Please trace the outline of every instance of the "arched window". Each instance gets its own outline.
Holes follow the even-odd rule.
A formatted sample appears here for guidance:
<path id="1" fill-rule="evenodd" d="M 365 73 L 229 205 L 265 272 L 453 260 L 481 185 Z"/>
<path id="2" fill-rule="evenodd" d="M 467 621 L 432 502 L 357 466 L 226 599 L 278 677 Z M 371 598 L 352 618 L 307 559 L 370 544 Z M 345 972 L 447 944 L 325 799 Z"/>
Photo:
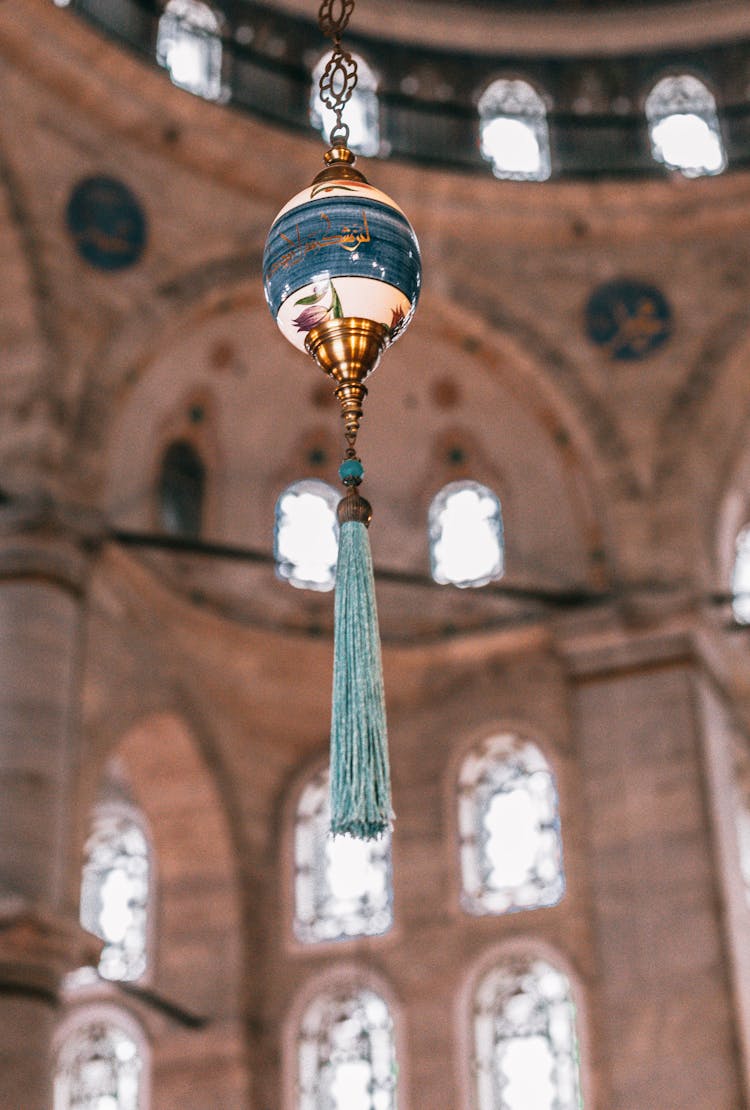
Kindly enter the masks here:
<path id="1" fill-rule="evenodd" d="M 329 773 L 325 770 L 317 774 L 302 790 L 296 813 L 294 847 L 295 873 L 295 901 L 294 930 L 298 940 L 309 943 L 383 934 L 392 926 L 392 894 L 390 833 L 376 840 L 366 841 L 330 834 Z"/>
<path id="2" fill-rule="evenodd" d="M 465 757 L 460 770 L 458 788 L 458 821 L 462 883 L 462 903 L 466 911 L 477 914 L 497 914 L 552 905 L 560 901 L 565 890 L 557 792 L 552 772 L 538 747 L 527 739 L 511 733 L 502 733 L 487 739 Z"/>
<path id="3" fill-rule="evenodd" d="M 54 1110 L 145 1110 L 146 1065 L 143 1035 L 136 1032 L 132 1019 L 126 1021 L 113 1011 L 108 1010 L 99 1014 L 83 1011 L 80 1016 L 68 1029 L 57 1050 L 54 1085 Z"/>
<path id="4" fill-rule="evenodd" d="M 653 157 L 667 166 L 680 171 L 687 177 L 718 174 L 726 168 L 726 157 L 713 95 L 699 79 L 688 74 L 665 77 L 656 83 L 646 98 L 645 108 Z"/>
<path id="5" fill-rule="evenodd" d="M 387 1005 L 378 994 L 368 988 L 352 989 L 344 988 L 319 995 L 307 1008 L 301 1022 L 298 1037 L 298 1076 L 297 1105 L 300 1110 L 396 1110 L 396 1064 L 393 1022 Z"/>
<path id="6" fill-rule="evenodd" d="M 295 587 L 323 591 L 333 590 L 338 550 L 338 526 L 336 510 L 340 498 L 336 490 L 319 479 L 307 479 L 292 484 L 283 491 L 276 503 L 274 542 L 274 553 L 277 575 Z"/>
<path id="7" fill-rule="evenodd" d="M 170 534 L 198 538 L 202 530 L 206 480 L 206 469 L 201 457 L 191 443 L 186 440 L 176 440 L 167 447 L 162 460 L 158 484 L 158 498 L 161 527 Z"/>
<path id="8" fill-rule="evenodd" d="M 473 1070 L 478 1110 L 581 1110 L 582 1102 L 575 1006 L 567 977 L 544 958 L 533 956 L 517 956 L 508 959 L 491 970 L 480 982 L 474 998 L 474 1053 Z"/>
<path id="9" fill-rule="evenodd" d="M 440 584 L 452 584 L 462 587 L 479 587 L 501 577 L 504 569 L 503 529 L 500 502 L 490 489 L 473 481 L 461 481 L 447 484 L 431 502 L 428 520 L 432 577 Z"/>
<path id="10" fill-rule="evenodd" d="M 733 596 L 732 609 L 735 620 L 739 623 L 746 624 L 750 623 L 750 526 L 745 526 L 740 532 L 737 538 L 735 559 L 732 577 L 732 592 Z"/>
<path id="11" fill-rule="evenodd" d="M 105 803 L 95 809 L 91 832 L 85 847 L 85 859 L 82 878 L 80 916 L 83 927 L 105 941 L 99 964 L 99 973 L 103 978 L 119 981 L 137 981 L 147 968 L 148 917 L 151 880 L 150 849 L 143 822 L 138 812 L 120 803 Z"/>
<path id="12" fill-rule="evenodd" d="M 498 79 L 486 88 L 478 102 L 481 155 L 492 164 L 494 175 L 499 178 L 523 181 L 541 181 L 549 178 L 551 171 L 550 144 L 546 109 L 543 99 L 528 82 L 518 79 Z"/>
<path id="13" fill-rule="evenodd" d="M 377 93 L 377 80 L 373 71 L 360 55 L 353 55 L 357 62 L 357 85 L 351 98 L 344 109 L 342 120 L 349 128 L 349 146 L 354 152 L 366 157 L 378 155 L 380 144 L 379 104 Z M 331 55 L 327 53 L 320 58 L 311 75 L 310 120 L 312 127 L 320 132 L 326 141 L 336 121 L 334 113 L 322 103 L 320 97 L 319 82 Z"/>
<path id="14" fill-rule="evenodd" d="M 222 96 L 222 48 L 219 19 L 210 6 L 200 0 L 168 0 L 158 25 L 156 49 L 157 62 L 168 70 L 172 82 L 179 87 L 206 99 L 217 100 Z"/>

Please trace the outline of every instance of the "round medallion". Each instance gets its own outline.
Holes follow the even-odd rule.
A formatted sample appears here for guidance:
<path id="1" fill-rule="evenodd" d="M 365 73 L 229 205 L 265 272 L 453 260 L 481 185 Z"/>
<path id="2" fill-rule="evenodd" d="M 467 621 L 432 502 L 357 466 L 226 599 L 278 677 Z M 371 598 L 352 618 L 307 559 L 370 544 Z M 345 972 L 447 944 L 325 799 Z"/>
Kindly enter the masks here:
<path id="1" fill-rule="evenodd" d="M 597 286 L 586 305 L 586 325 L 589 338 L 612 358 L 620 360 L 636 360 L 644 358 L 666 342 L 672 332 L 672 313 L 668 302 L 660 290 L 653 286 L 633 280 L 619 279 Z"/>
<path id="2" fill-rule="evenodd" d="M 66 209 L 66 224 L 81 257 L 91 265 L 106 271 L 116 271 L 132 265 L 140 258 L 145 248 L 147 237 L 146 215 L 137 198 L 121 181 L 104 176 L 93 176 L 80 181 L 73 189 Z"/>

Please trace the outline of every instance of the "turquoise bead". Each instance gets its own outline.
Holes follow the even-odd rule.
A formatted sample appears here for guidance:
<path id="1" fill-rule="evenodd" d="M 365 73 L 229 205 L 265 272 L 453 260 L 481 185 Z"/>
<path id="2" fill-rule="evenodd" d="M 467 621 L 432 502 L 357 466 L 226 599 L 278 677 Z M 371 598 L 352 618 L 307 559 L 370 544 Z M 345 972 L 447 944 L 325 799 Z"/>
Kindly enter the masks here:
<path id="1" fill-rule="evenodd" d="M 341 464 L 339 468 L 339 475 L 342 483 L 346 485 L 353 484 L 359 484 L 364 476 L 364 468 L 360 460 L 356 459 L 346 459 Z"/>

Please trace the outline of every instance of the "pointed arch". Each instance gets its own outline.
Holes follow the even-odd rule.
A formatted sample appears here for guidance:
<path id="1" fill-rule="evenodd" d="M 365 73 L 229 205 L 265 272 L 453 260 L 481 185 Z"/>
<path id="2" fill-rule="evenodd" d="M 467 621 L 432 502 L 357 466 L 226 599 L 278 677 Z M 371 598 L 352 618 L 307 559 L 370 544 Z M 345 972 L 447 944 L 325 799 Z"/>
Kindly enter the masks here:
<path id="1" fill-rule="evenodd" d="M 227 819 L 218 789 L 184 720 L 171 713 L 151 715 L 129 729 L 117 747 L 117 754 L 132 789 L 132 794 L 149 823 L 159 874 L 159 926 L 155 944 L 153 981 L 160 991 L 197 1015 L 227 1017 L 238 1012 L 242 962 L 242 934 L 237 873 Z M 200 900 L 190 897 L 190 889 L 201 889 Z M 191 948 L 191 960 L 183 960 L 185 944 Z"/>

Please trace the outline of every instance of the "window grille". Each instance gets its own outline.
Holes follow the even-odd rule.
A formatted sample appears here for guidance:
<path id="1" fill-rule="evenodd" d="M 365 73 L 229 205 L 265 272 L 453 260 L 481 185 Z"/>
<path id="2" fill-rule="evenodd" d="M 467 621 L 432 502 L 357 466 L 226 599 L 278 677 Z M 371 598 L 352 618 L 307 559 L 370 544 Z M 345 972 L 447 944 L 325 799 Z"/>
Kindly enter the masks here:
<path id="1" fill-rule="evenodd" d="M 317 774 L 302 791 L 296 814 L 294 845 L 295 869 L 295 905 L 294 930 L 298 939 L 307 943 L 383 934 L 392 926 L 392 893 L 390 833 L 372 841 L 330 836 L 329 776 L 326 770 Z"/>
<path id="2" fill-rule="evenodd" d="M 553 905 L 561 900 L 565 887 L 557 792 L 553 775 L 539 748 L 529 740 L 514 734 L 504 733 L 487 739 L 466 757 L 460 770 L 458 786 L 458 819 L 462 884 L 462 904 L 467 911 L 476 914 L 499 914 Z"/>

